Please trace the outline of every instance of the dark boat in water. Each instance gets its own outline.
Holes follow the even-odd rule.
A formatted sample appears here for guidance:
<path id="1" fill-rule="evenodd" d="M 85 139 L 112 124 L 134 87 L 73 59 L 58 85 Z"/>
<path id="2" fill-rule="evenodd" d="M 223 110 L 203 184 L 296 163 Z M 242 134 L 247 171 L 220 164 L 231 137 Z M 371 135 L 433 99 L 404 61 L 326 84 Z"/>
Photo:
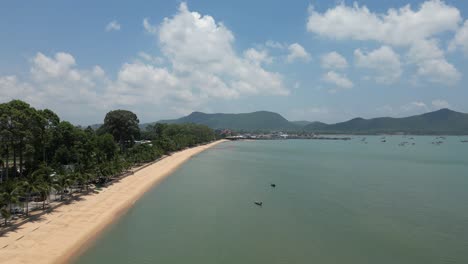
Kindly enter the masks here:
<path id="1" fill-rule="evenodd" d="M 254 203 L 258 206 L 262 206 L 263 204 L 263 202 L 259 201 L 255 201 Z"/>

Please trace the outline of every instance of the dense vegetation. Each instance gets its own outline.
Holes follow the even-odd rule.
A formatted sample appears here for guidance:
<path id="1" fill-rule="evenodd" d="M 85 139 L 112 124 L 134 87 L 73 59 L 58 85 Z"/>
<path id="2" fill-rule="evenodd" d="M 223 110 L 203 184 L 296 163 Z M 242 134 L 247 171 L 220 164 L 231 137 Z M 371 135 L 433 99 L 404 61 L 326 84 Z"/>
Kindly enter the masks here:
<path id="1" fill-rule="evenodd" d="M 357 118 L 345 122 L 329 125 L 322 123 L 315 123 L 305 126 L 304 130 L 316 133 L 325 133 L 334 134 L 338 133 L 359 134 L 394 133 L 421 134 L 449 134 L 453 135 L 462 134 L 468 134 L 468 114 L 456 112 L 448 109 L 442 109 L 440 110 L 419 115 L 402 118 L 392 118 L 386 117 L 369 119 Z"/>
<path id="2" fill-rule="evenodd" d="M 199 112 L 195 112 L 187 116 L 173 120 L 163 120 L 158 122 L 172 124 L 182 124 L 189 123 L 202 124 L 214 129 L 228 129 L 238 132 L 269 132 L 278 131 L 298 133 L 337 134 L 366 134 L 389 133 L 428 134 L 468 134 L 468 114 L 456 112 L 448 109 L 443 109 L 436 111 L 424 114 L 402 118 L 395 118 L 385 117 L 369 119 L 357 118 L 344 122 L 333 124 L 327 124 L 320 122 L 296 121 L 289 121 L 277 113 L 263 111 L 243 114 L 207 114 Z"/>
<path id="3" fill-rule="evenodd" d="M 5 221 L 14 213 L 20 211 L 27 215 L 31 201 L 40 202 L 44 208 L 52 193 L 61 198 L 68 196 L 72 190 L 83 192 L 88 190 L 91 185 L 99 186 L 105 184 L 115 177 L 121 176 L 131 168 L 142 163 L 156 160 L 165 154 L 212 141 L 215 137 L 213 131 L 206 126 L 190 124 L 180 125 L 159 124 L 147 127 L 146 131 L 140 131 L 138 118 L 134 113 L 124 110 L 111 111 L 106 115 L 103 125 L 96 131 L 90 127 L 86 128 L 77 127 L 66 121 L 62 121 L 52 110 L 36 110 L 26 103 L 18 100 L 0 104 L 0 204 L 1 214 Z"/>
<path id="4" fill-rule="evenodd" d="M 229 129 L 237 131 L 245 131 L 249 132 L 260 131 L 266 132 L 275 131 L 294 131 L 298 130 L 302 127 L 289 121 L 282 116 L 276 113 L 264 111 L 257 111 L 259 112 L 235 114 L 225 114 L 221 113 L 215 114 L 209 114 L 198 112 L 194 112 L 187 116 L 173 120 L 163 120 L 159 123 L 178 124 L 192 123 L 205 125 L 215 129 Z"/>

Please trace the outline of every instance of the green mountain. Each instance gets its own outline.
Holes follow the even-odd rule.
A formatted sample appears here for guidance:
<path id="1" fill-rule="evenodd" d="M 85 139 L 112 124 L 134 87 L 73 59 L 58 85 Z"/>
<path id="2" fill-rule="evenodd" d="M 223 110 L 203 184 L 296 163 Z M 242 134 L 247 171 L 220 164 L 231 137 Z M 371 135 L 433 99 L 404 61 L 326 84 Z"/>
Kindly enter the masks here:
<path id="1" fill-rule="evenodd" d="M 301 121 L 289 121 L 292 123 L 301 127 L 303 127 L 312 123 L 314 123 L 314 122 L 303 120 L 299 120 Z"/>
<path id="2" fill-rule="evenodd" d="M 295 124 L 289 121 L 280 115 L 276 113 L 265 111 L 258 111 L 258 112 L 234 114 L 223 114 L 225 113 L 208 114 L 200 112 L 194 112 L 187 116 L 178 119 L 170 120 L 162 120 L 158 123 L 193 123 L 206 125 L 214 129 L 231 129 L 237 131 L 293 131 L 300 130 L 301 126 Z"/>
<path id="3" fill-rule="evenodd" d="M 385 133 L 397 133 L 428 134 L 468 134 L 468 114 L 457 112 L 447 109 L 440 110 L 419 115 L 402 118 L 394 118 L 386 117 L 369 119 L 357 118 L 344 122 L 328 125 L 321 123 L 313 123 L 305 126 L 303 130 L 316 133 L 327 133 L 331 134 L 336 133 L 364 134 Z"/>

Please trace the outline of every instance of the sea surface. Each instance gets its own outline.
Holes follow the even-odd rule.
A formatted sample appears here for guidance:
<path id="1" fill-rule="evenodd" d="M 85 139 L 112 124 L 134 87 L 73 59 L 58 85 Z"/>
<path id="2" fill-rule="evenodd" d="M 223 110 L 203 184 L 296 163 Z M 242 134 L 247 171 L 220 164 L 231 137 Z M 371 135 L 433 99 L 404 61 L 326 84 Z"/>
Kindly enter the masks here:
<path id="1" fill-rule="evenodd" d="M 107 263 L 111 264 L 136 263 L 246 264 L 305 263 L 330 264 L 421 264 L 468 263 L 468 143 L 460 143 L 468 137 L 449 137 L 437 140 L 434 136 L 387 136 L 384 143 L 380 136 L 355 137 L 349 141 L 303 140 L 245 141 L 223 143 L 192 158 L 161 184 L 147 193 L 128 212 L 113 225 L 77 260 L 76 264 Z M 256 200 L 264 202 L 262 208 L 254 204 Z M 444 141 L 439 146 L 431 142 Z M 401 147 L 401 142 L 410 142 Z M 269 187 L 274 182 L 277 188 Z"/>

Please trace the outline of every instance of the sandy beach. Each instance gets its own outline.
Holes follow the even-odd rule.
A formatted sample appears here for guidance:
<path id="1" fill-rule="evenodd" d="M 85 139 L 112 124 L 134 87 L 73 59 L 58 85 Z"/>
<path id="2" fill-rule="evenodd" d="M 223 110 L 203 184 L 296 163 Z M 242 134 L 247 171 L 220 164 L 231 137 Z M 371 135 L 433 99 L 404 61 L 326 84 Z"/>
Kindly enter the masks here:
<path id="1" fill-rule="evenodd" d="M 129 208 L 149 189 L 160 182 L 182 164 L 193 156 L 223 141 L 217 141 L 206 145 L 180 151 L 145 168 L 115 183 L 96 194 L 82 196 L 80 200 L 59 207 L 50 213 L 43 215 L 38 219 L 24 224 L 16 229 L 0 237 L 0 263 L 66 263 L 82 251 L 101 232 Z"/>

